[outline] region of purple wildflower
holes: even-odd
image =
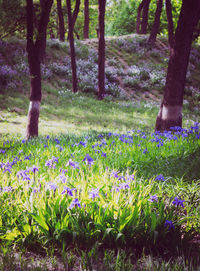
[[[115,178],[119,178],[118,172],[119,173],[118,171],[114,171],[114,169],[111,173],[111,177],[112,176]]]
[[[33,188],[33,192],[32,190],[33,193],[38,193],[40,190],[40,188]]]
[[[72,159],[69,159],[68,164],[67,162],[66,166],[70,166],[74,168],[75,169],[79,169],[79,167],[78,163],[73,162]]]
[[[97,197],[99,197],[99,189],[97,188],[98,189],[93,189],[93,190],[89,192],[89,198],[92,198],[93,200]]]
[[[71,209],[75,207],[77,207],[81,208],[81,205],[78,199],[76,198],[74,199],[73,199],[69,207],[69,209]]]
[[[186,200],[177,199],[179,198],[175,197],[173,202],[171,203],[174,204],[176,206],[180,206],[184,208],[183,202]]]
[[[119,184],[119,188],[123,190],[129,189],[130,187],[129,183],[127,182]]]
[[[94,161],[89,155],[90,154],[86,154],[85,158],[82,160],[85,161],[87,165],[91,166],[92,165]]]
[[[36,171],[39,171],[39,168],[34,165],[33,164],[32,168],[28,169],[34,173],[36,173]]]
[[[75,189],[70,189],[70,188],[65,186],[63,191],[60,193],[63,194],[67,193],[67,195],[72,196],[73,196],[73,190]]]
[[[57,184],[53,183],[54,182],[49,182],[48,185],[50,190],[53,190],[55,192],[58,187]]]
[[[53,140],[58,144],[60,144],[60,141],[56,138]]]
[[[148,199],[148,201],[153,202],[157,202],[158,200],[158,199],[157,195],[153,195],[149,197],[151,198]]]
[[[173,225],[172,221],[166,220],[164,226],[169,228],[170,229],[174,229],[174,225]]]
[[[102,157],[107,157],[106,153],[102,152]]]
[[[64,174],[60,174],[58,177],[58,181],[64,183],[66,183],[67,179],[67,178]]]
[[[14,189],[10,186],[6,187],[4,187],[3,190],[3,192],[10,192]]]
[[[58,158],[54,157],[53,158],[46,161],[45,166],[48,166],[49,168],[53,168],[51,167],[55,168],[56,167],[56,163],[58,163]]]
[[[154,179],[157,180],[165,181],[164,176],[161,174],[159,175]]]

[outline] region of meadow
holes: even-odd
[[[61,61],[68,48],[63,49],[58,41],[51,41],[47,50],[47,62],[43,68],[45,79],[43,83],[43,99],[41,110],[39,137],[28,141],[24,140],[23,135],[26,123],[28,83],[25,78],[26,71],[25,64],[26,56],[22,53],[13,59],[3,59],[9,68],[10,61],[16,61],[18,69],[17,73],[9,71],[0,74],[7,80],[7,86],[3,89],[0,97],[5,102],[1,103],[0,140],[0,241],[1,252],[0,259],[0,270],[65,270],[198,270],[200,263],[199,252],[200,206],[199,202],[200,194],[200,131],[198,107],[198,64],[195,58],[188,76],[188,91],[192,89],[192,94],[186,91],[183,110],[183,128],[174,127],[168,132],[154,132],[154,125],[159,106],[165,74],[166,64],[162,64],[162,70],[158,70],[158,62],[162,63],[164,50],[148,51],[143,46],[143,40],[139,37],[136,43],[131,43],[127,41],[110,39],[108,43],[107,56],[110,67],[107,71],[107,95],[103,101],[97,101],[95,90],[95,54],[95,40],[91,45],[91,51],[86,49],[85,45],[78,44],[81,91],[77,94],[70,93],[70,71],[66,80],[64,74],[71,69]],[[113,56],[115,46],[123,52],[118,61]],[[149,55],[150,62],[155,61],[154,66],[143,62],[144,53]],[[137,56],[141,66],[131,65]],[[7,55],[4,46],[0,54]],[[89,78],[81,71],[90,72]],[[50,55],[54,60],[54,64],[50,64]],[[133,52],[126,55],[124,51]]]

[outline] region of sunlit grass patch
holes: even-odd
[[[88,133],[77,135],[46,136],[28,141],[12,138],[1,143],[0,153],[1,205],[0,219],[1,223],[0,238],[4,241],[8,241],[22,246],[46,248],[54,246],[62,248],[63,244],[67,247],[74,246],[90,249],[95,243],[110,248],[119,247],[123,248],[134,247],[141,253],[144,249],[148,251],[164,248],[175,253],[177,246],[184,250],[199,233],[199,165],[199,127],[196,123],[190,130],[174,128],[173,132],[157,133],[144,132],[140,129],[132,130],[125,133],[119,132]],[[175,250],[171,249],[172,243]]]

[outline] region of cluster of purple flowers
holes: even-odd
[[[99,190],[97,187],[96,189],[92,189],[89,193],[89,198],[90,198],[94,200],[95,198],[99,198]]]
[[[50,168],[55,168],[57,163],[58,163],[58,158],[54,157],[53,158],[46,161],[45,166],[49,167]]]
[[[74,169],[80,169],[79,165],[78,164],[78,163],[72,161],[72,159],[69,159],[68,164],[67,162],[66,166],[69,166],[73,168]]]
[[[86,154],[84,159],[83,160],[86,164],[90,166],[94,163],[94,159],[92,157],[91,158],[89,154]]]

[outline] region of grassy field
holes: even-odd
[[[0,230],[0,270],[125,270],[197,270],[200,266],[200,206],[199,202],[200,194],[200,154],[199,99],[199,64],[196,58],[199,54],[199,48],[194,46],[192,53],[187,81],[183,112],[183,129],[175,129],[170,132],[154,133],[154,126],[161,99],[167,65],[167,47],[164,39],[159,39],[155,49],[145,48],[145,37],[133,35],[114,39],[107,39],[106,96],[103,101],[97,101],[96,76],[96,55],[97,41],[78,42],[76,46],[79,67],[78,72],[80,92],[74,95],[71,91],[71,74],[69,64],[68,45],[53,41],[48,42],[46,62],[42,66],[43,78],[43,96],[40,119],[39,138],[26,141],[24,139],[28,106],[28,91],[27,62],[24,42],[13,40],[0,47],[0,61],[6,68],[6,72],[0,71],[1,82],[0,103]]]

